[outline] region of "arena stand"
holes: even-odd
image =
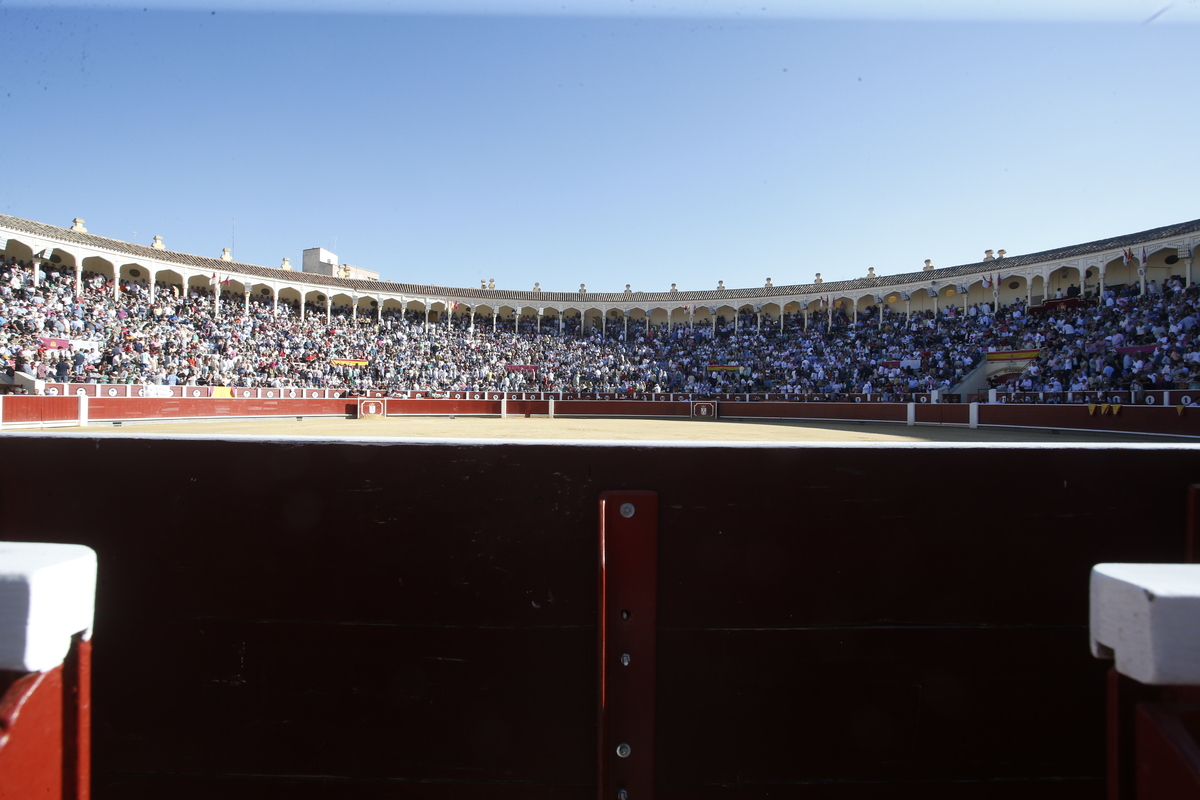
[[[1022,373],[992,376],[997,393],[1045,402],[1093,402],[1089,397],[1128,392],[1138,405],[1158,391],[1200,392],[1200,349],[1193,334],[1200,291],[1191,284],[1191,252],[1200,220],[1058,250],[913,274],[755,290],[586,296],[450,289],[342,280],[180,254],[92,236],[77,222],[70,230],[0,215],[0,231],[9,236],[0,273],[0,359],[6,360],[10,391],[39,391],[43,382],[116,385],[422,392],[531,391],[568,393],[859,396],[871,402],[905,402],[922,393],[954,394],[981,377],[989,353],[1031,352],[1037,357]],[[389,297],[388,291],[424,289],[426,298]],[[659,312],[633,316],[637,304]],[[448,299],[431,302],[435,289]]]
[[[985,425],[1068,417],[1081,429],[1133,428],[1134,420],[1165,419],[1141,426],[1148,432],[1195,433],[1188,423],[1200,391],[1200,348],[1194,336],[1200,290],[1177,277],[1099,288],[1093,296],[1044,301],[1033,309],[1021,298],[997,307],[987,302],[900,313],[884,305],[854,311],[825,302],[801,313],[782,311],[780,319],[744,308],[709,325],[650,325],[646,317],[588,328],[583,318],[444,313],[431,323],[429,313],[395,308],[362,317],[351,307],[315,306],[244,294],[239,303],[220,282],[182,285],[126,279],[117,283],[101,274],[60,268],[52,260],[5,257],[0,273],[0,357],[7,361],[8,396],[31,392],[46,396],[85,395],[89,407],[11,399],[0,419],[6,427],[152,419],[354,415],[354,397],[390,397],[388,413],[464,414],[451,399],[556,397],[558,414],[691,416],[679,401],[770,404],[712,409],[716,417],[880,420]],[[1021,374],[967,399],[988,404],[1071,404],[1088,407],[1088,416],[981,411],[845,409],[840,404],[940,404],[957,399],[950,386],[983,368],[988,353],[1037,353]],[[1140,405],[1173,407],[1177,416],[1125,414],[1120,409]],[[821,409],[781,407],[783,403],[821,403]],[[586,404],[621,399],[621,406]],[[632,400],[673,405],[627,405]]]

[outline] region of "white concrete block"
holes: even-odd
[[[97,564],[95,552],[86,546],[63,544],[0,542],[0,669],[27,672],[41,672],[61,664],[68,652],[72,635],[82,631],[90,639],[93,622]]]
[[[1096,565],[1092,570],[1090,588],[1090,624],[1093,655],[1102,658],[1114,658],[1119,672],[1142,683],[1150,685],[1200,685],[1200,564],[1129,564],[1109,563]]]

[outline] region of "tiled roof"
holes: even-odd
[[[721,303],[738,300],[853,294],[909,286],[917,288],[951,279],[998,271],[1008,272],[1032,265],[1133,248],[1146,243],[1200,233],[1200,219],[1086,243],[991,261],[913,272],[822,283],[705,291],[611,293],[539,292],[408,284],[388,281],[349,280],[312,273],[253,265],[163,250],[1,214],[0,226],[44,239],[125,254],[134,258],[176,263],[205,272],[233,273],[275,281],[283,281],[371,295],[402,295],[410,297],[488,301],[521,301],[523,305],[569,308],[599,304],[635,307]]]

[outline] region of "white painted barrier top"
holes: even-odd
[[[1116,668],[1120,673],[1147,685],[1200,685],[1200,564],[1131,564],[1109,563],[1096,565],[1092,570],[1090,588],[1090,620],[1092,653],[1099,658],[1115,658]]]
[[[87,546],[63,544],[0,542],[0,669],[25,672],[41,672],[61,664],[68,653],[73,634],[84,632],[84,639],[90,639],[93,624],[97,563],[95,552]]]

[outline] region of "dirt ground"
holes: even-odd
[[[157,422],[48,429],[44,432],[95,435],[184,434],[274,436],[310,436],[322,439],[372,437],[496,440],[506,441],[555,440],[762,442],[1020,443],[1060,444],[1077,443],[1102,444],[1108,442],[1155,444],[1197,441],[1181,438],[1005,428],[969,428],[954,426],[797,421],[767,421],[562,418],[406,417],[354,419],[246,420],[188,422]]]

